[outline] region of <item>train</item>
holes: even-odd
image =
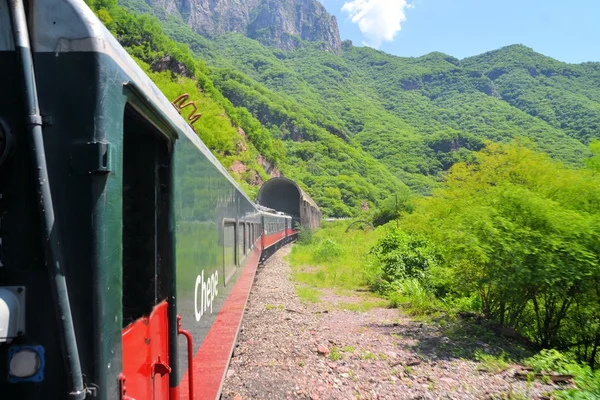
[[[273,178],[264,184],[256,204],[243,192],[169,100],[159,90],[106,29],[82,0],[0,1],[0,239],[0,399],[60,399],[142,400],[149,399],[218,399],[259,262],[297,236],[299,229],[317,229],[321,215],[316,203],[288,178]]]

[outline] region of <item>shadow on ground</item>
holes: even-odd
[[[495,356],[504,354],[506,358],[516,361],[532,356],[536,350],[521,338],[507,338],[497,331],[493,326],[489,326],[485,321],[480,322],[469,320],[458,319],[452,322],[448,322],[445,316],[437,320],[424,322],[409,320],[383,324],[370,324],[369,328],[398,339],[398,347],[405,350],[416,352],[423,360],[443,360],[464,359],[478,361],[481,354],[487,354]]]

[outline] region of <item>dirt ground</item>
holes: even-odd
[[[236,400],[257,399],[540,399],[558,387],[537,382],[527,382],[514,378],[515,366],[491,371],[472,357],[476,350],[487,353],[496,352],[495,345],[466,335],[444,336],[444,330],[432,323],[419,322],[396,309],[374,308],[364,312],[343,309],[366,300],[364,292],[340,295],[327,290],[319,303],[300,302],[296,294],[295,285],[290,279],[291,269],[284,259],[292,247],[288,246],[271,257],[259,271],[249,300],[237,349],[231,362],[224,385],[222,398]]]

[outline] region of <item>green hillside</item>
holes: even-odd
[[[539,55],[521,46],[513,46],[502,50],[508,59],[521,59],[526,64],[544,71],[535,78],[525,69],[531,80],[529,86],[521,85],[519,80],[524,73],[520,65],[506,66],[507,73],[498,77],[485,61],[488,57],[460,61],[436,52],[417,58],[400,58],[367,48],[359,48],[346,43],[342,56],[333,55],[308,44],[304,48],[288,53],[262,47],[241,35],[228,35],[218,39],[215,44],[220,58],[213,58],[207,53],[208,62],[220,66],[232,63],[245,73],[273,90],[294,98],[302,107],[315,113],[318,119],[344,136],[355,138],[365,150],[381,161],[397,176],[418,191],[426,191],[439,174],[453,162],[468,156],[469,151],[480,148],[482,140],[505,141],[515,137],[529,138],[551,156],[569,163],[578,163],[587,153],[586,144],[599,134],[600,121],[596,65],[571,67]],[[533,55],[544,62],[533,63],[530,59]],[[570,70],[579,72],[570,78]]]
[[[176,70],[156,80],[169,97],[177,97],[176,84],[184,79],[210,113],[198,123],[199,135],[226,167],[244,165],[230,170],[251,195],[272,170],[265,166],[274,165],[285,175],[298,181],[317,202],[328,216],[352,216],[379,206],[395,194],[407,195],[408,188],[417,193],[426,194],[439,185],[442,176],[457,161],[468,160],[489,141],[507,142],[515,138],[526,138],[552,157],[568,164],[579,165],[590,154],[587,146],[591,139],[600,137],[600,63],[570,65],[548,58],[520,45],[512,46],[461,61],[438,52],[415,58],[402,58],[343,42],[341,55],[327,52],[320,43],[303,42],[296,50],[287,51],[265,46],[241,34],[229,33],[208,39],[193,32],[181,19],[151,8],[141,0],[125,0],[123,8],[109,2],[96,2],[93,6],[128,50],[154,72],[157,59],[168,56],[188,67],[188,78],[182,78]]]
[[[236,69],[275,92],[289,97],[305,110],[312,112],[317,123],[341,137],[353,138],[400,179],[419,192],[427,192],[451,164],[468,156],[471,151],[481,148],[484,140],[506,141],[516,137],[530,138],[543,151],[562,161],[577,164],[589,154],[586,146],[590,140],[600,136],[600,63],[571,65],[543,56],[524,46],[514,45],[462,61],[437,52],[416,58],[403,58],[344,42],[342,55],[336,55],[322,50],[320,44],[306,43],[299,50],[287,51],[266,47],[240,34],[226,34],[213,39],[202,46],[193,46],[195,54],[216,68]],[[171,33],[178,40],[190,43],[194,34],[186,26],[180,26]],[[218,87],[224,83],[219,76],[214,80]],[[238,105],[244,105],[244,98],[237,97]],[[177,25],[172,18],[169,26]]]

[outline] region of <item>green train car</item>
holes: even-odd
[[[180,115],[81,0],[0,0],[0,396],[1,400],[57,399],[217,399],[238,333],[245,306],[265,242],[271,250],[291,240],[296,233],[288,215],[261,212],[241,190]],[[270,225],[265,235],[265,217]]]

